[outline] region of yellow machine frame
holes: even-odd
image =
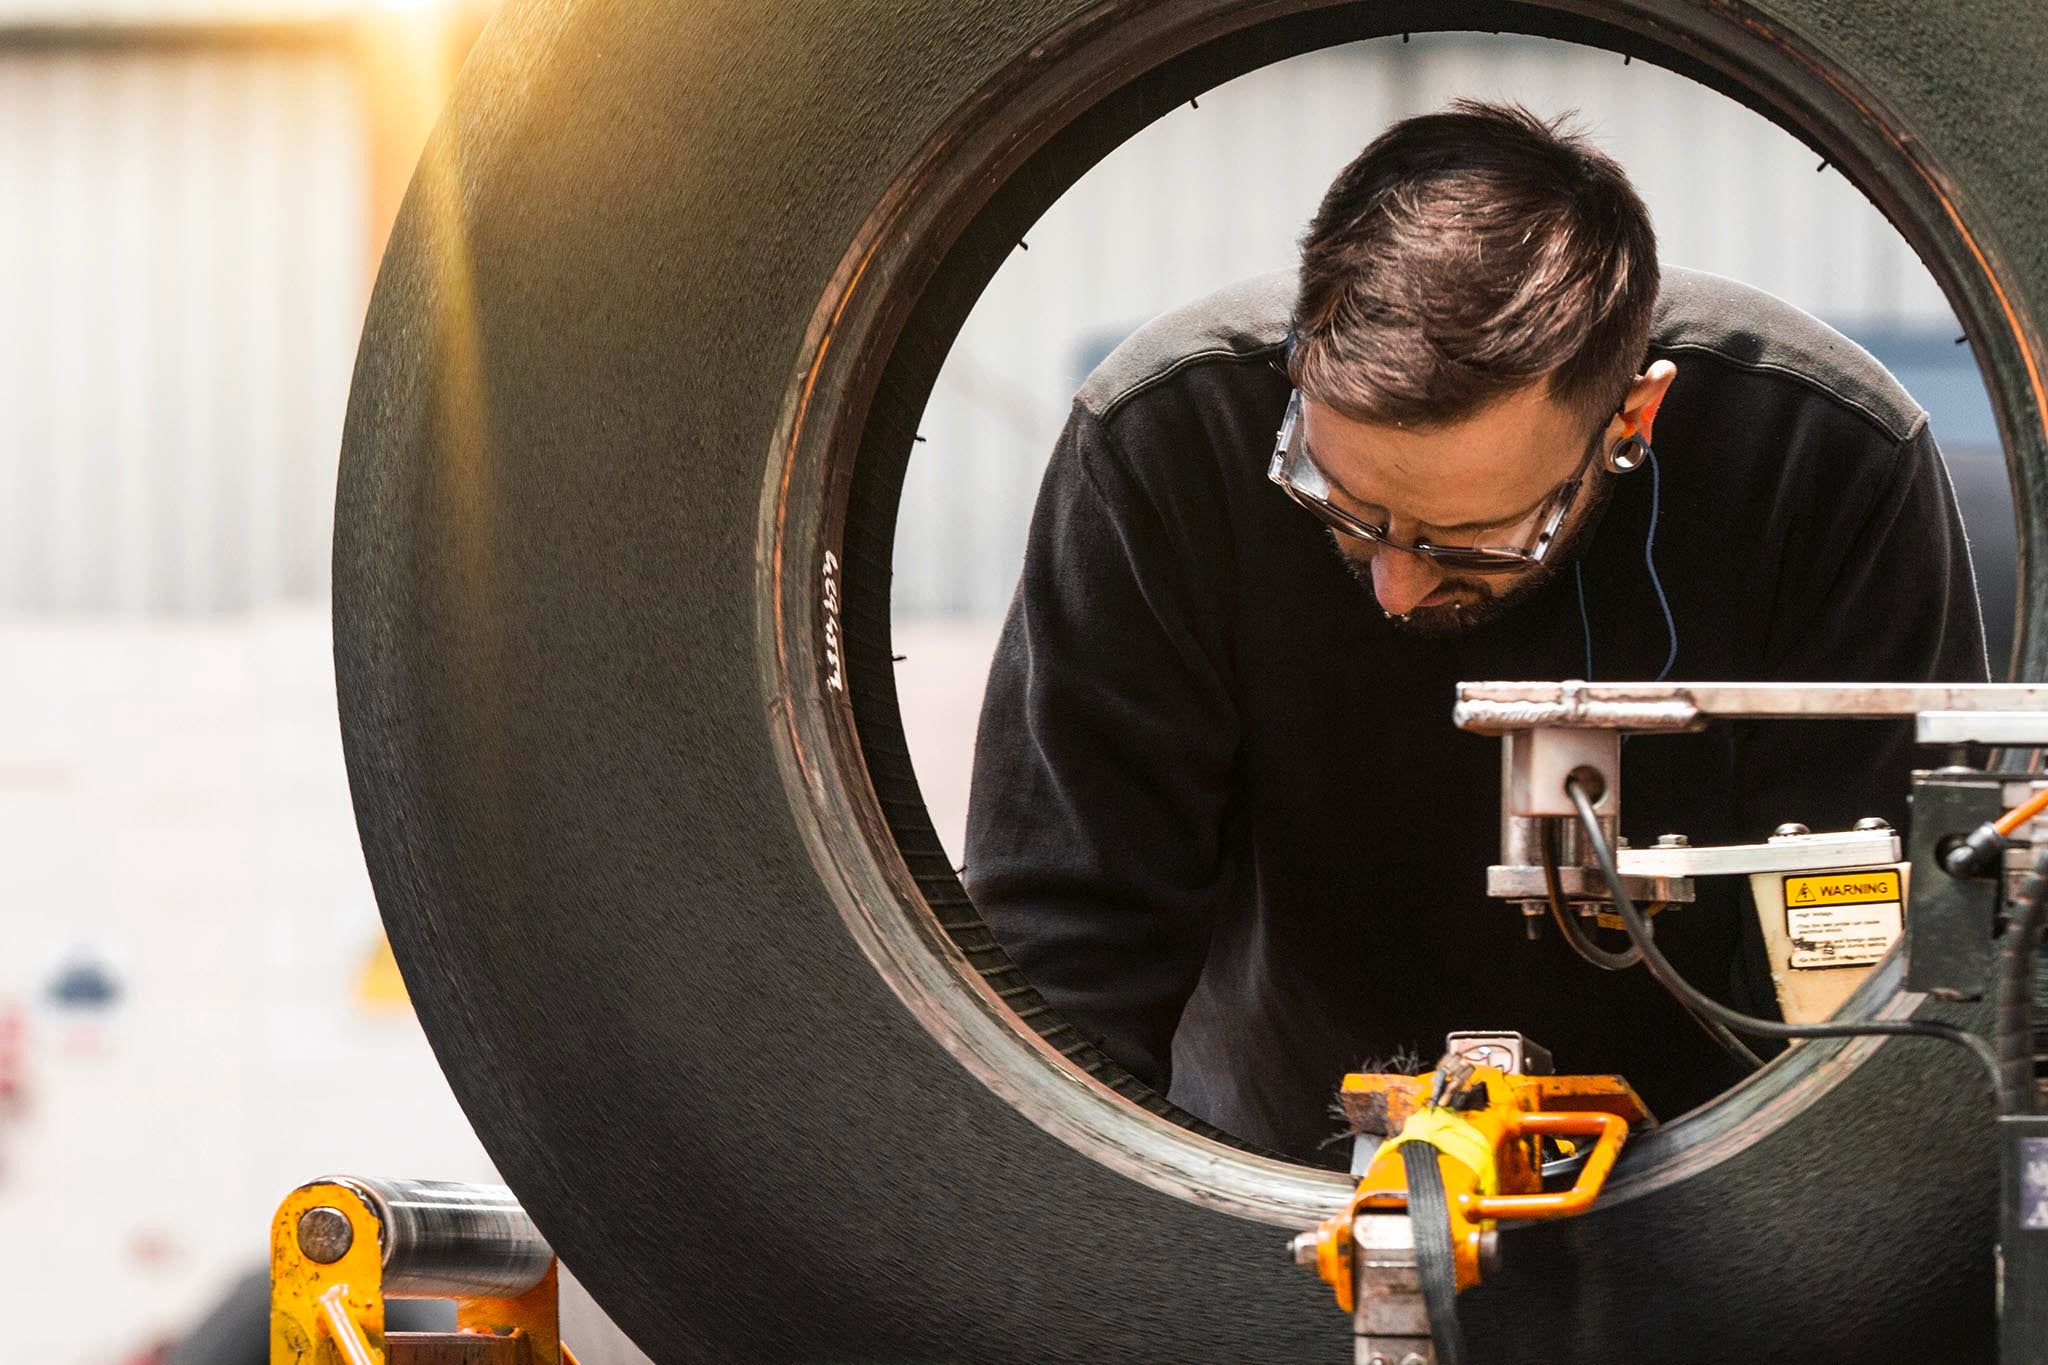
[[[1347,1110],[1366,1097],[1383,1105],[1389,1136],[1375,1153],[1345,1209],[1315,1228],[1315,1266],[1346,1313],[1355,1309],[1354,1223],[1362,1214],[1406,1209],[1408,1199],[1401,1147],[1419,1141],[1437,1149],[1444,1181],[1459,1290],[1481,1282],[1483,1239],[1499,1219],[1542,1219],[1571,1215],[1590,1205],[1603,1185],[1631,1125],[1648,1118],[1648,1110],[1626,1081],[1617,1076],[1531,1076],[1479,1065],[1462,1074],[1442,1103],[1431,1104],[1431,1094],[1444,1088],[1439,1074],[1352,1073],[1342,1083]],[[1537,1141],[1545,1137],[1577,1141],[1593,1139],[1594,1145],[1570,1190],[1543,1192],[1536,1150]]]
[[[360,1192],[344,1183],[316,1182],[291,1191],[274,1216],[271,1241],[270,1365],[450,1365],[578,1365],[559,1339],[557,1268],[551,1263],[540,1281],[512,1298],[456,1297],[456,1333],[387,1333],[385,1329],[384,1230],[379,1214]],[[349,1220],[351,1235],[338,1258],[325,1264],[314,1259],[301,1247],[299,1230],[304,1215],[321,1208],[337,1210]]]

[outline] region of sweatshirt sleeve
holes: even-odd
[[[1199,525],[1143,488],[1100,420],[1078,403],[1047,468],[1031,526],[1023,571],[994,659],[979,724],[969,810],[965,881],[977,908],[1017,967],[1067,1021],[1132,1073],[1163,1092],[1170,1081],[1172,1035],[1204,966],[1211,926],[1240,860],[1227,837],[1229,786],[1240,734],[1228,669],[1226,581],[1218,562],[1228,545],[1212,542],[1204,562]]]
[[[1945,467],[1924,417],[1907,439],[1869,463],[1871,477],[1818,490],[1786,530],[1789,543],[1765,638],[1761,677],[1796,681],[1981,682],[1988,677],[1973,565]],[[1815,829],[1846,828],[1862,816],[1879,815],[1904,829],[1909,772],[1927,761],[1914,744],[1911,722],[1762,722],[1742,727],[1737,756],[1749,835],[1760,836],[1782,821],[1800,821]]]

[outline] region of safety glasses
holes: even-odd
[[[1336,532],[1379,546],[1432,559],[1446,566],[1474,572],[1509,572],[1540,564],[1548,554],[1596,456],[1603,431],[1596,431],[1578,468],[1547,495],[1530,514],[1511,523],[1481,531],[1478,544],[1444,544],[1422,539],[1406,543],[1387,534],[1391,519],[1380,509],[1364,509],[1363,517],[1332,502],[1330,482],[1307,454],[1301,396],[1298,390],[1291,395],[1269,467],[1269,478],[1296,502]]]

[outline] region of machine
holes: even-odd
[[[1987,1098],[1975,1121],[1995,1131],[2004,1171],[1998,1248],[2000,1357],[2005,1365],[2048,1365],[2048,1119],[2034,1061],[2033,992],[2048,847],[2048,778],[1951,763],[1914,774],[1907,836],[1875,818],[1829,833],[1787,823],[1761,844],[1697,848],[1678,833],[1633,850],[1619,836],[1622,735],[1696,730],[1719,718],[1913,717],[1922,745],[2048,746],[2048,686],[1468,683],[1459,689],[1457,724],[1503,738],[1502,863],[1486,870],[1489,892],[1611,970],[1646,969],[1735,1050],[1741,1036],[1788,1039],[1886,1034],[1929,1038],[1985,1071]],[[1344,1077],[1339,1098],[1359,1137],[1355,1192],[1340,1211],[1289,1242],[1290,1257],[1320,1274],[1353,1322],[1357,1365],[1458,1365],[1467,1358],[1458,1323],[1458,1295],[1501,1270],[1501,1224],[1570,1217],[1595,1203],[1629,1135],[1655,1121],[1623,1076],[1558,1074],[1541,1042],[1506,1031],[1452,1033],[1438,1062],[1424,1074],[1364,1073]],[[273,1224],[272,1365],[296,1365],[309,1353],[358,1365],[429,1365],[434,1362],[576,1365],[556,1331],[553,1252],[504,1188],[332,1177],[291,1192]],[[1651,916],[1690,904],[1699,876],[1746,875],[1770,959],[1782,1019],[1746,1017],[1684,982],[1657,949]],[[1893,1008],[1876,1017],[1840,1014],[1865,972],[1902,942],[1907,990],[1947,1002],[1996,1001],[1990,1037]],[[449,1335],[384,1334],[384,1296],[456,1297],[459,1332]],[[1627,936],[1626,951],[1595,942],[1602,925]]]
[[[1988,1096],[1977,1122],[1996,1130],[2003,1172],[1998,1268],[2001,1360],[2007,1365],[2048,1363],[2048,1125],[2034,1063],[2033,1000],[2048,845],[2048,780],[1980,769],[1958,761],[1914,775],[1907,849],[1882,819],[1824,834],[1786,823],[1765,844],[1696,848],[1676,833],[1649,849],[1629,850],[1618,836],[1623,734],[1695,731],[1714,719],[1914,718],[1922,745],[2048,745],[2048,688],[2015,685],[1607,684],[1469,683],[1458,689],[1458,726],[1503,738],[1502,863],[1487,870],[1489,894],[1518,904],[1533,930],[1548,918],[1582,956],[1614,971],[1644,967],[1729,1048],[1747,1052],[1737,1035],[1781,1039],[1889,1034],[1936,1039],[1985,1070]],[[1358,1365],[1454,1365],[1465,1358],[1455,1298],[1500,1266],[1498,1223],[1569,1216],[1593,1203],[1631,1128],[1652,1120],[1622,1077],[1552,1075],[1548,1053],[1519,1034],[1451,1034],[1441,1061],[1424,1076],[1350,1075],[1342,1100],[1362,1138],[1357,1190],[1348,1207],[1289,1244],[1294,1259],[1317,1270],[1353,1321]],[[1692,901],[1696,876],[1748,875],[1783,1019],[1749,1018],[1696,990],[1657,951],[1651,913]],[[1992,1038],[1920,1017],[1836,1017],[1863,974],[1903,939],[1907,989],[1946,1001],[1996,1000]],[[1627,950],[1601,948],[1591,931],[1604,923],[1627,934]]]

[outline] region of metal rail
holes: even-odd
[[[1697,731],[1713,719],[1875,719],[1916,717],[1924,713],[1999,713],[2032,712],[2048,728],[2048,684],[1907,684],[1740,682],[1604,683],[1566,682],[1466,682],[1457,687],[1454,722],[1459,728],[1486,735],[1541,728],[1671,732]]]

